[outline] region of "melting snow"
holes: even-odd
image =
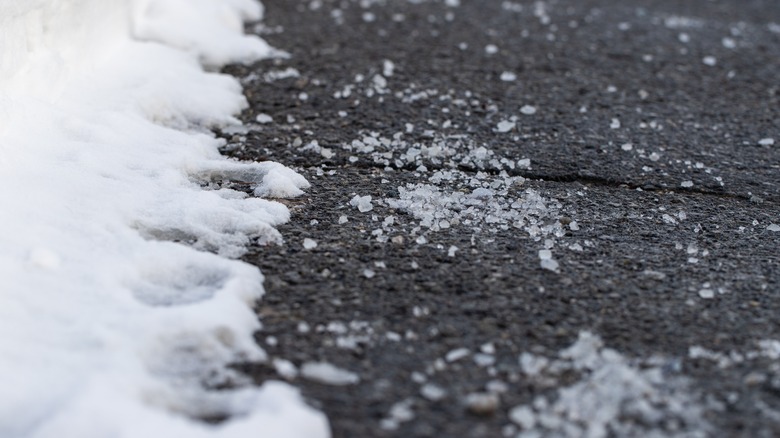
[[[292,387],[271,381],[256,389],[225,365],[236,360],[264,361],[267,356],[252,338],[259,325],[251,306],[263,294],[261,274],[254,267],[216,255],[237,257],[252,239],[268,242],[282,239],[274,227],[290,218],[286,206],[218,186],[219,181],[250,181],[256,196],[293,196],[309,185],[301,176],[277,163],[241,163],[225,159],[217,152],[222,143],[206,133],[208,128],[238,125],[233,115],[247,106],[236,79],[212,72],[225,62],[248,61],[279,54],[258,37],[242,35],[242,21],[260,19],[262,6],[250,0],[233,0],[228,2],[159,0],[152,4],[127,0],[31,1],[0,0],[0,145],[0,183],[17,189],[0,192],[2,240],[0,262],[3,289],[0,299],[0,331],[14,334],[0,339],[0,372],[9,379],[0,398],[0,437],[83,437],[146,436],[151,429],[159,436],[246,437],[262,430],[272,436],[323,437],[328,434],[326,419],[306,406]],[[194,421],[193,417],[236,417],[216,426]],[[205,388],[230,382],[237,388],[214,392]]]

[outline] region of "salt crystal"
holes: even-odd
[[[536,422],[536,415],[530,407],[526,406],[516,406],[515,408],[511,409],[508,416],[511,421],[526,430],[530,430],[535,426]]]
[[[492,393],[506,393],[509,389],[508,385],[504,382],[499,380],[490,380],[486,385],[486,390]]]
[[[360,212],[367,212],[373,210],[373,206],[371,202],[373,198],[369,195],[363,196],[356,195],[350,202],[350,206],[357,207]]]
[[[487,44],[489,45],[485,46],[485,52],[490,55],[494,54],[498,52],[498,48],[496,45],[492,44]]]
[[[517,161],[517,167],[521,168],[530,169],[531,164],[531,160],[529,158],[525,158]]]
[[[575,231],[581,230],[580,229],[579,225],[576,221],[572,221],[569,225],[570,230]]]
[[[426,382],[427,380],[427,376],[421,372],[415,371],[411,373],[411,380],[416,383],[421,384]]]
[[[626,143],[622,145],[621,148],[624,151],[630,151],[633,149],[633,145],[630,143]]]
[[[716,58],[713,56],[705,56],[702,60],[703,63],[708,66],[715,66],[717,62]]]
[[[611,121],[610,126],[611,129],[618,129],[621,127],[621,123],[619,119],[615,118],[614,117]]]
[[[497,124],[497,129],[496,127],[497,132],[502,133],[508,132],[515,128],[516,126],[515,122],[504,120],[503,120]]]
[[[304,249],[309,250],[316,248],[318,245],[316,241],[312,239],[308,238],[304,238],[303,245]]]
[[[520,108],[520,112],[525,115],[534,115],[537,111],[536,107],[529,105],[525,105]]]
[[[450,246],[449,250],[448,251],[448,257],[454,257],[456,253],[459,249],[457,246]]]
[[[363,270],[363,276],[369,279],[373,278],[376,274],[375,271],[372,270],[367,268]]]
[[[270,115],[263,113],[256,115],[256,121],[259,123],[264,124],[269,123],[273,121],[273,119]]]
[[[275,358],[273,361],[273,365],[275,370],[280,376],[288,380],[292,380],[298,376],[298,370],[296,366],[291,362],[287,360],[279,358]]]
[[[393,76],[395,67],[395,65],[392,61],[388,60],[384,60],[383,63],[383,74],[385,77],[389,77]]]
[[[725,37],[723,38],[722,39],[722,44],[725,48],[732,49],[736,48],[736,42],[733,38]]]
[[[481,367],[485,367],[490,366],[495,364],[495,356],[489,354],[481,353],[476,353],[473,358],[476,364]]]
[[[552,258],[552,254],[550,250],[546,249],[538,251],[538,255],[541,260],[551,260]]]
[[[692,181],[684,181],[679,185],[684,188],[689,188],[694,186],[692,185],[694,185]]]
[[[767,228],[768,231],[776,232],[780,232],[780,225],[774,224],[770,224]]]
[[[516,74],[512,72],[506,71],[501,74],[500,79],[503,81],[508,82],[515,81],[517,78]]]
[[[339,225],[340,224],[344,224],[344,223],[348,222],[348,217],[345,215],[341,215],[338,220]]]
[[[774,138],[763,138],[758,141],[758,144],[762,146],[770,146],[774,145],[775,141]]]
[[[702,288],[704,289],[699,290],[698,294],[701,298],[706,299],[710,299],[714,298],[714,292],[712,289],[706,288]]]
[[[302,365],[300,372],[302,376],[307,379],[321,383],[339,386],[355,384],[360,381],[359,376],[354,373],[337,367],[329,363],[323,362],[308,362]]]
[[[446,396],[446,391],[442,388],[433,384],[429,383],[424,385],[420,389],[420,394],[425,398],[431,401],[438,401],[442,399]]]
[[[559,264],[557,261],[550,259],[542,259],[540,265],[543,269],[549,270],[554,272],[558,272],[559,270]]]
[[[459,348],[448,352],[445,356],[445,360],[448,362],[453,362],[461,359],[471,354],[470,350],[466,348]]]

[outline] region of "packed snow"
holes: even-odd
[[[239,256],[252,239],[267,242],[282,240],[274,226],[287,220],[290,214],[284,205],[219,186],[219,181],[235,179],[253,183],[255,196],[281,197],[298,195],[309,185],[302,176],[276,162],[245,164],[223,159],[208,128],[239,124],[233,115],[246,106],[239,82],[228,76],[204,71],[230,61],[247,61],[278,54],[258,37],[243,35],[243,21],[261,19],[262,7],[252,0],[43,0],[27,2],[0,0],[0,182],[5,188],[0,194],[0,273],[4,284],[0,298],[0,371],[6,378],[0,403],[0,437],[128,437],[145,436],[244,437],[263,432],[266,436],[313,437],[329,435],[325,416],[307,407],[292,386],[270,381],[258,389],[225,366],[232,361],[262,361],[267,357],[251,336],[260,324],[250,306],[263,294],[261,273],[255,268],[228,258]],[[216,426],[200,419],[229,418]]]

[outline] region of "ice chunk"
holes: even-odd
[[[780,232],[780,225],[778,225],[773,223],[766,227],[768,231],[776,232]]]
[[[303,245],[304,249],[309,250],[316,248],[318,245],[316,241],[312,239],[308,238],[304,238]]]

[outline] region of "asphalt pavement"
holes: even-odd
[[[250,106],[241,116],[248,130],[224,132],[225,154],[242,160],[276,160],[302,172],[313,185],[303,197],[288,201],[293,220],[279,228],[286,244],[252,247],[244,259],[263,270],[267,294],[257,307],[263,326],[256,338],[272,360],[236,365],[258,380],[289,379],[312,405],[327,413],[335,437],[660,436],[779,436],[780,424],[780,3],[776,1],[571,0],[537,1],[265,0],[266,19],[249,28],[291,56],[225,69],[242,80]]]

